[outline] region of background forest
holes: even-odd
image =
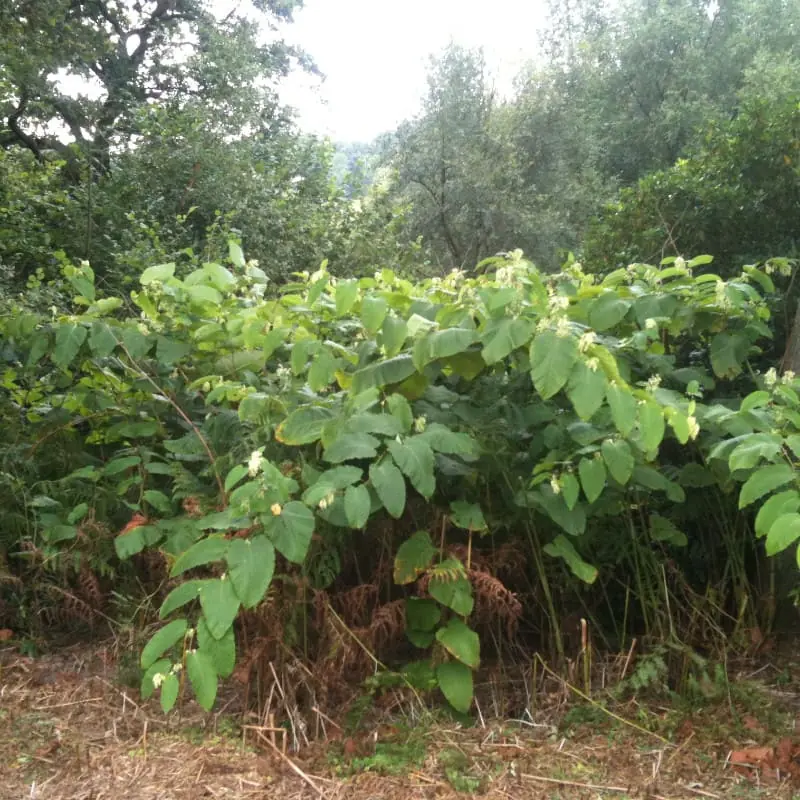
[[[294,725],[307,710],[349,701],[371,674],[370,693],[397,682],[423,694],[439,690],[455,714],[473,709],[473,671],[487,664],[506,680],[522,664],[526,690],[509,703],[526,705],[551,664],[590,695],[597,690],[593,659],[609,653],[629,654],[617,678],[628,689],[696,691],[732,653],[752,653],[796,623],[797,543],[800,536],[800,343],[793,328],[800,221],[800,4],[787,0],[574,0],[551,4],[546,28],[509,96],[498,93],[480,52],[453,45],[431,60],[426,96],[416,116],[371,143],[337,143],[304,133],[280,98],[280,82],[292,70],[316,71],[313,58],[282,39],[297,2],[261,0],[223,15],[206,0],[6,0],[0,8],[0,447],[0,626],[31,651],[64,632],[126,629],[136,661],[132,680],[171,709],[188,680],[201,706],[212,707],[221,681],[235,673],[248,688],[274,675],[303,684],[308,708],[285,696],[281,714]]]

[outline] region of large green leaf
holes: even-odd
[[[264,598],[272,580],[275,566],[275,549],[272,543],[262,534],[249,539],[236,538],[232,540],[225,557],[229,567],[229,576],[237,596],[245,608],[254,608]]]
[[[191,350],[191,344],[165,336],[157,336],[156,356],[161,363],[165,365],[171,365],[180,361],[188,355]]]
[[[357,414],[347,420],[346,431],[352,433],[364,433],[395,437],[404,432],[403,426],[400,420],[391,414],[379,413],[368,413],[367,412]]]
[[[344,465],[327,470],[318,476],[315,481],[303,494],[302,499],[304,503],[310,507],[316,507],[323,499],[360,481],[364,475],[361,468],[350,465]]]
[[[207,581],[203,579],[191,580],[182,583],[170,592],[163,602],[159,612],[159,616],[162,620],[175,610],[195,600],[199,600],[199,595],[201,590]]]
[[[401,426],[402,432],[406,432],[410,431],[413,421],[413,412],[407,399],[399,394],[392,394],[387,399],[386,403],[390,413],[398,420]]]
[[[211,535],[194,544],[176,560],[170,572],[172,578],[188,570],[199,566],[203,566],[223,559],[231,542],[222,535]]]
[[[211,659],[200,649],[189,653],[186,660],[187,673],[199,705],[206,711],[210,711],[214,704],[217,695],[218,683],[217,671]]]
[[[469,616],[472,612],[474,605],[471,582],[463,576],[448,580],[435,576],[429,581],[428,590],[432,597],[443,605],[451,609],[461,616]]]
[[[719,377],[730,378],[734,377],[742,371],[741,365],[747,355],[748,345],[747,339],[742,334],[718,333],[711,342],[710,351],[711,364],[715,374]]]
[[[480,448],[477,442],[469,434],[455,431],[440,423],[429,423],[424,432],[414,437],[418,441],[423,442],[436,452],[448,455],[457,455],[467,460],[475,460],[480,454]]]
[[[569,508],[562,494],[554,494],[549,486],[543,486],[534,496],[537,505],[555,522],[570,535],[577,536],[584,534],[586,523],[586,513],[584,508],[580,503]]]
[[[388,303],[384,298],[373,295],[368,295],[363,298],[361,306],[361,320],[364,327],[369,334],[373,336],[380,330],[386,316],[388,307]]]
[[[408,335],[408,328],[406,322],[393,314],[389,314],[385,318],[382,324],[380,342],[384,349],[386,357],[390,360],[399,353]],[[408,356],[408,361],[411,365],[413,370],[410,356]],[[399,381],[395,380],[390,382],[394,383]]]
[[[626,441],[622,440],[605,440],[600,448],[606,465],[612,477],[619,483],[624,485],[629,481],[633,473],[635,461],[633,454],[630,447]]]
[[[478,336],[476,331],[472,329],[456,328],[449,328],[444,330],[430,332],[417,342],[414,349],[413,359],[416,366],[420,371],[430,362],[455,355],[464,351],[477,340]]]
[[[186,292],[193,301],[200,304],[208,304],[217,306],[221,304],[223,298],[220,292],[212,286],[201,284],[186,286]]]
[[[505,358],[516,349],[527,345],[534,331],[534,322],[523,318],[505,319],[485,333],[482,338],[484,344],[482,355],[486,364],[493,364]]]
[[[221,639],[215,639],[211,634],[205,620],[202,616],[198,621],[196,630],[199,650],[209,658],[218,676],[225,678],[231,675],[234,669],[236,660],[236,648],[234,631],[231,626]]]
[[[348,280],[339,280],[336,286],[335,293],[335,304],[337,316],[343,316],[351,311],[357,299],[359,286],[358,280],[354,279]]]
[[[622,321],[631,307],[631,302],[621,296],[615,291],[609,291],[596,298],[590,306],[588,320],[591,327],[600,332],[608,330],[614,327]]]
[[[793,469],[787,464],[779,464],[762,467],[752,474],[742,487],[739,497],[739,509],[743,508],[767,494],[793,480],[795,476]]]
[[[433,451],[424,441],[420,441],[418,437],[409,437],[402,443],[395,441],[390,441],[388,447],[393,459],[402,472],[407,476],[417,491],[426,498],[430,498],[434,493],[436,485],[434,473],[434,456]]]
[[[440,621],[442,614],[440,606],[431,600],[415,597],[406,598],[406,624],[408,628],[420,631],[432,631]]]
[[[469,667],[457,661],[448,661],[437,666],[436,676],[439,687],[445,697],[452,707],[458,711],[466,714],[471,707],[473,696],[473,673]]]
[[[353,433],[340,436],[324,450],[324,459],[331,463],[340,463],[348,460],[359,459],[370,459],[377,456],[377,449],[380,445],[380,440],[369,434],[363,433]]]
[[[575,338],[570,335],[562,336],[554,331],[544,331],[535,337],[530,350],[531,373],[534,386],[541,397],[546,400],[555,395],[566,383],[578,358],[578,347]]]
[[[351,392],[357,394],[372,388],[379,388],[400,383],[415,374],[416,370],[411,356],[407,354],[402,354],[389,359],[372,364],[355,372],[352,377]]]
[[[777,554],[796,542],[800,537],[800,514],[794,512],[789,513],[785,513],[778,517],[771,526],[767,535],[766,542],[766,549],[767,555],[772,556]]]
[[[201,589],[200,594],[201,607],[210,633],[216,639],[221,639],[231,627],[239,611],[240,603],[230,580],[226,578],[209,580]]]
[[[368,489],[363,485],[357,486],[348,486],[345,492],[344,499],[344,503],[345,511],[349,525],[353,528],[360,529],[366,525],[371,511],[371,499]]]
[[[580,485],[578,480],[572,472],[566,472],[561,474],[559,481],[563,498],[566,505],[569,510],[574,509],[579,499],[580,491]]]
[[[771,460],[780,452],[782,444],[782,438],[774,434],[756,433],[748,436],[729,454],[728,465],[731,472],[754,468],[762,459]]]
[[[576,577],[588,584],[592,584],[596,579],[599,574],[597,568],[585,561],[579,554],[567,537],[560,533],[554,540],[544,546],[544,552],[553,557],[561,558],[567,565]]]
[[[478,635],[458,618],[452,618],[445,627],[439,629],[436,634],[436,638],[450,654],[464,664],[476,670],[480,663],[480,644]]]
[[[55,364],[62,368],[67,368],[72,362],[78,353],[88,334],[87,328],[77,323],[63,323],[56,329],[55,344],[52,359]]]
[[[396,584],[403,585],[414,582],[430,566],[437,551],[431,540],[430,535],[427,531],[418,531],[400,545],[395,556],[393,576]]]
[[[226,476],[224,487],[225,491],[228,492],[238,484],[244,477],[248,475],[248,466],[239,464],[233,467]]]
[[[154,634],[143,649],[140,658],[141,669],[146,670],[160,658],[164,652],[182,640],[188,628],[187,620],[179,619],[169,623]]]
[[[304,406],[291,413],[278,427],[275,434],[277,441],[287,445],[295,446],[313,443],[319,439],[326,424],[332,419],[333,415],[329,409],[317,406]]]
[[[575,364],[569,379],[567,394],[577,414],[581,419],[586,421],[590,420],[603,404],[608,383],[605,373],[599,369],[593,369],[582,360],[578,360]]]
[[[663,439],[665,432],[665,424],[663,410],[655,401],[647,400],[639,404],[639,434],[642,449],[646,452],[656,451]]]
[[[170,672],[165,675],[161,684],[160,702],[163,713],[169,713],[175,705],[178,698],[180,687],[180,683],[177,677],[174,673]]]
[[[152,664],[144,672],[140,687],[140,695],[143,700],[147,700],[153,695],[155,688],[153,681],[156,674],[164,675],[168,673],[172,666],[172,662],[168,659],[160,659]]]
[[[154,340],[150,337],[143,335],[135,326],[122,329],[120,337],[123,345],[128,355],[135,360],[139,359],[145,356],[152,346]]]
[[[461,500],[451,501],[450,507],[451,511],[450,518],[452,523],[457,527],[467,530],[478,532],[488,531],[488,527],[480,505],[476,503],[471,503]]]
[[[791,489],[772,496],[766,500],[759,510],[755,520],[755,535],[760,538],[767,535],[776,519],[782,515],[791,513],[800,510],[800,494],[796,489]]]
[[[115,537],[114,542],[115,548],[117,555],[120,559],[126,559],[137,553],[141,552],[145,547],[152,546],[160,540],[162,535],[161,531],[156,526],[150,525],[141,525],[130,530]]]
[[[323,348],[315,356],[309,369],[307,378],[309,387],[315,392],[319,392],[329,386],[334,381],[338,365],[337,361],[331,354],[327,348]]]
[[[94,356],[102,358],[109,356],[114,350],[117,345],[117,339],[108,323],[99,321],[95,321],[92,325],[91,331],[89,335],[89,346]]]
[[[171,262],[150,267],[144,270],[140,277],[140,283],[144,286],[157,281],[162,283],[166,282],[175,275],[176,264]]]
[[[270,514],[261,517],[266,532],[279,552],[291,562],[299,564],[304,561],[308,550],[315,527],[315,521],[313,513],[302,503],[297,501],[293,501],[286,504],[278,515]]]
[[[606,397],[611,410],[613,420],[617,429],[623,436],[627,436],[632,432],[637,420],[637,404],[636,400],[631,392],[617,383],[613,381],[606,390]]]
[[[372,464],[369,469],[370,480],[381,502],[391,516],[397,519],[402,515],[406,504],[406,489],[405,480],[399,469],[390,460],[385,460],[378,464]]]

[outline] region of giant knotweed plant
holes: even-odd
[[[687,539],[662,510],[683,501],[686,480],[743,481],[740,506],[763,502],[754,526],[774,553],[800,538],[800,502],[795,465],[800,449],[800,402],[791,378],[767,374],[762,387],[738,403],[739,386],[753,382],[747,367],[770,332],[768,310],[759,290],[773,291],[767,271],[748,266],[735,281],[693,272],[712,259],[668,259],[659,266],[635,264],[598,279],[571,262],[557,275],[543,275],[517,252],[482,263],[476,272],[412,283],[386,269],[364,279],[334,279],[323,269],[272,290],[263,273],[232,243],[228,265],[209,263],[179,276],[173,263],[146,269],[128,307],[118,298],[99,298],[90,266],[68,267],[65,277],[75,290],[74,313],[55,318],[18,312],[1,323],[11,355],[3,384],[34,438],[54,424],[74,425],[86,442],[86,464],[63,480],[111,487],[132,520],[114,541],[120,559],[155,547],[167,556],[176,585],[160,608],[165,623],[141,653],[145,696],[158,687],[165,710],[175,705],[186,674],[201,705],[212,706],[219,678],[231,675],[237,658],[233,626],[240,612],[263,603],[279,564],[304,565],[314,541],[404,515],[411,497],[423,499],[444,518],[443,532],[419,529],[395,552],[394,579],[405,602],[408,639],[430,658],[440,688],[452,706],[465,712],[472,702],[472,672],[480,663],[479,638],[469,625],[474,602],[468,562],[447,552],[444,532],[472,545],[473,538],[514,530],[517,519],[535,520],[545,554],[563,561],[582,581],[593,582],[598,574],[580,541],[593,518],[636,503],[652,539],[680,545]],[[76,539],[88,507],[66,508],[55,498],[38,498],[37,511],[43,542],[54,551]],[[682,480],[665,467],[665,450],[686,453]],[[721,380],[734,400],[715,402]]]

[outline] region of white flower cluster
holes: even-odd
[[[570,323],[567,317],[559,317],[556,327],[556,334],[560,337],[565,338],[571,336],[571,328]]]
[[[662,379],[660,375],[652,375],[648,380],[646,386],[647,391],[654,392],[660,387]]]
[[[248,472],[251,477],[256,477],[261,470],[265,461],[262,450],[259,449],[252,452],[248,462]]]
[[[597,337],[594,331],[588,331],[581,336],[578,343],[579,352],[586,353],[591,346],[597,341]]]
[[[791,275],[792,269],[791,264],[786,260],[782,259],[768,260],[764,265],[764,270],[767,275],[770,275],[777,272],[782,276],[787,277]]]
[[[319,510],[324,510],[333,504],[335,500],[335,495],[331,492],[326,496],[319,501],[318,506]]]
[[[554,312],[567,310],[569,308],[570,302],[568,297],[563,295],[551,294],[549,300],[549,309]]]
[[[291,386],[292,372],[290,368],[284,365],[279,365],[275,373],[275,376],[279,382],[281,391],[287,391]]]
[[[778,381],[778,377],[777,372],[775,368],[771,368],[764,374],[764,383],[767,388],[770,389],[774,388]]]
[[[718,281],[715,287],[715,301],[717,305],[726,310],[732,308],[732,303],[727,293],[727,286],[723,281]]]

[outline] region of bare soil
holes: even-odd
[[[37,658],[22,657],[11,646],[0,652],[0,800],[196,800],[204,798],[403,800],[458,798],[472,794],[494,799],[591,800],[606,797],[664,800],[800,798],[800,751],[795,733],[797,694],[782,671],[767,665],[725,701],[682,710],[655,703],[646,707],[634,702],[614,706],[612,715],[598,705],[562,706],[523,720],[482,721],[471,728],[445,722],[415,725],[403,720],[347,735],[331,719],[326,727],[330,735],[297,752],[283,751],[273,731],[248,724],[224,711],[206,714],[190,701],[168,717],[163,715],[157,701],[142,702],[137,691],[118,684],[119,671],[109,648],[77,646]]]

